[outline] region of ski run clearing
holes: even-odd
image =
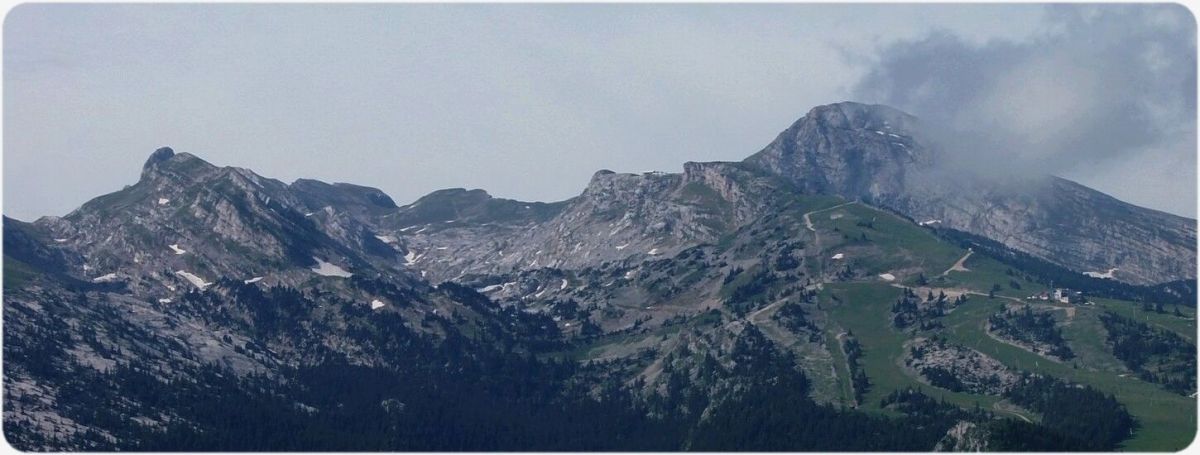
[[[351,277],[353,274],[338,266],[315,257],[313,259],[319,264],[310,270],[319,275],[324,276],[347,278]]]

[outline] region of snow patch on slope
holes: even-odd
[[[188,281],[193,285],[203,291],[213,283],[208,282],[196,275],[186,271],[179,270],[174,273],[184,278]]]
[[[1083,272],[1083,274],[1093,278],[1108,279],[1114,279],[1114,273],[1119,269],[1114,267],[1110,269],[1106,272],[1097,272],[1093,271]]]
[[[118,277],[116,273],[110,273],[95,278],[91,281],[94,283],[100,283],[116,281]]]
[[[313,259],[319,264],[310,270],[319,275],[323,276],[327,276],[347,278],[352,276],[352,274],[344,269],[338,266],[315,257]]]

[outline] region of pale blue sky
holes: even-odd
[[[932,107],[879,88],[878,80],[903,77],[892,54],[917,51],[931,34],[952,38],[963,52],[992,52],[1000,42],[1038,59],[1037,45],[1063,36],[1078,41],[1113,30],[1078,24],[1035,5],[172,5],[23,5],[9,12],[4,25],[4,214],[25,220],[66,213],[91,198],[135,182],[144,159],[158,146],[168,145],[218,164],[241,166],[288,182],[301,177],[380,187],[403,205],[433,190],[450,187],[482,188],[497,196],[529,200],[560,200],[578,194],[594,171],[680,170],[683,161],[739,160],[755,152],[813,106],[850,99],[903,102],[924,110]],[[1195,216],[1195,104],[1190,105],[1191,125],[1160,142],[1105,154],[1093,160],[1056,160],[1057,172],[1134,203]],[[1151,62],[1195,62],[1195,21],[1181,7],[1169,7],[1130,27],[1177,27],[1185,46],[1160,49]],[[1182,84],[1146,87],[1143,78],[1107,90],[1145,90],[1184,95]],[[1130,161],[1155,156],[1138,179],[1129,176]],[[1178,123],[1179,112],[1168,111],[1161,123]]]

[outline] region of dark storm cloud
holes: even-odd
[[[919,39],[893,43],[882,48],[878,61],[854,89],[858,99],[892,105],[918,115],[930,128],[955,164],[966,164],[991,173],[1012,176],[1050,172],[1087,182],[1137,203],[1139,198],[1163,198],[1164,194],[1137,195],[1138,181],[1112,182],[1109,177],[1124,168],[1161,168],[1170,175],[1145,177],[1171,179],[1185,201],[1169,206],[1177,213],[1195,214],[1196,30],[1194,18],[1184,7],[1176,5],[1049,6],[1043,29],[1029,39],[972,44],[950,32],[933,32]]]

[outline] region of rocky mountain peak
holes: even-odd
[[[144,168],[148,168],[158,163],[169,159],[175,155],[175,153],[173,149],[169,147],[162,147],[155,150],[150,156],[144,165]]]
[[[1195,221],[1129,205],[1087,188],[1037,176],[1020,176],[1020,182],[1008,182],[1005,175],[958,174],[939,164],[939,155],[916,117],[886,106],[847,102],[815,107],[783,132],[763,150],[747,158],[744,163],[789,181],[803,193],[829,194],[862,201],[924,221],[937,220],[937,225],[1000,240],[1008,247],[1041,257],[1074,270],[1093,271],[1119,267],[1126,281],[1146,285],[1194,276]],[[1136,245],[1154,245],[1137,254],[1118,253],[1108,245]]]
[[[890,129],[901,130],[907,132],[912,130],[917,118],[900,110],[884,105],[872,105],[854,102],[843,102],[814,107],[806,115],[796,122],[796,124],[814,123],[831,128],[878,130]]]
[[[187,180],[195,180],[219,168],[189,153],[184,152],[178,153],[169,147],[161,147],[151,154],[144,164],[140,181],[151,181],[163,179],[174,180],[180,179]]]

